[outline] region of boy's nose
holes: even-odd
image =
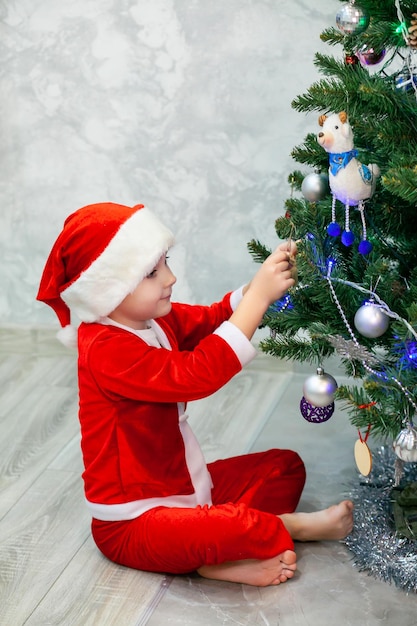
[[[172,285],[176,283],[177,279],[176,277],[168,266],[166,267],[168,273],[167,278],[167,283],[170,285]]]

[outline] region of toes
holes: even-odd
[[[288,568],[296,567],[296,554],[293,550],[288,550],[283,553],[282,554],[280,559],[284,567],[290,567]]]
[[[280,579],[278,580],[281,582],[286,582],[286,581],[294,576],[294,571],[290,570],[285,570],[287,571],[282,572],[276,580]]]

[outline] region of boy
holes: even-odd
[[[166,253],[174,241],[171,232],[143,204],[131,208],[109,202],[87,206],[70,215],[53,247],[43,273],[37,298],[54,308],[62,326],[61,339],[68,344],[78,335],[70,325],[72,311],[82,320],[78,332],[80,418],[86,503],[92,515],[92,534],[99,549],[112,561],[137,569],[175,573],[197,571],[204,577],[262,586],[278,584],[294,576],[296,561],[293,540],[341,539],[352,530],[352,503],[348,500],[316,513],[294,513],[305,483],[305,467],[297,453],[287,450],[271,450],[206,464],[197,441],[187,421],[186,402],[210,395],[224,385],[256,355],[251,339],[269,305],[281,297],[293,286],[292,261],[296,252],[295,244],[282,244],[264,262],[250,283],[210,306],[171,303],[172,288],[176,280],[167,263]]]

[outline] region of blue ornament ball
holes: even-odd
[[[327,228],[327,232],[330,236],[335,237],[339,236],[341,233],[341,228],[339,224],[335,222],[331,222],[328,226]]]
[[[355,237],[352,231],[344,231],[342,234],[341,240],[344,245],[347,246],[347,247],[352,245],[354,241]]]
[[[372,250],[373,248],[372,244],[368,241],[366,240],[362,240],[364,241],[361,241],[358,247],[358,250],[360,254],[365,255],[369,254]]]

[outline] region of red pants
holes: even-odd
[[[158,507],[147,512],[134,520],[113,522],[92,520],[92,534],[97,546],[107,558],[117,563],[136,569],[177,574],[192,572],[204,565],[212,565],[244,559],[267,559],[293,548],[293,541],[277,515],[295,511],[305,483],[305,470],[303,462],[296,453],[288,450],[271,450],[217,461],[208,465],[214,485],[212,492],[213,505],[193,508],[178,508]]]

